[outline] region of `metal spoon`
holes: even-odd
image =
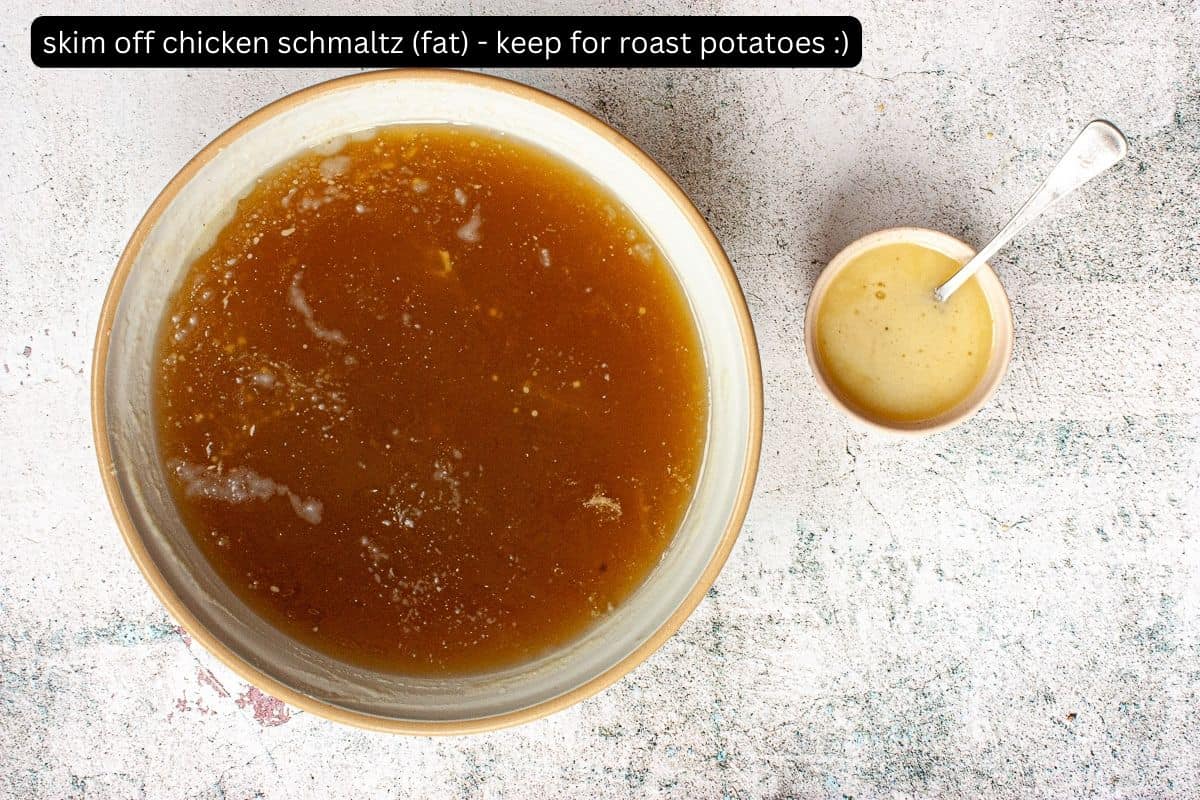
[[[1032,221],[1059,200],[1071,193],[1124,158],[1128,149],[1126,138],[1115,126],[1105,120],[1094,120],[1084,128],[1040,186],[991,241],[934,292],[935,299],[943,303],[984,264]]]

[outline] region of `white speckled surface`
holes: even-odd
[[[18,2],[0,17],[0,501],[0,794],[6,797],[477,798],[1034,796],[1193,797],[1200,793],[1200,423],[1200,6],[1187,2],[872,2],[823,4],[819,11],[859,15],[866,35],[864,62],[854,71],[527,71],[504,73],[572,100],[623,130],[680,180],[725,243],[752,305],[766,374],[766,432],[760,482],[743,535],[714,590],[679,634],[639,669],[593,700],[526,727],[465,739],[411,739],[364,733],[292,711],[248,688],[174,627],[129,560],[104,500],[90,443],[87,376],[97,310],[120,249],[149,201],[189,156],[227,126],[270,100],[336,73],[319,71],[37,71],[28,60],[28,24],[37,13],[84,13],[82,5]],[[800,322],[814,273],[841,245],[870,230],[897,224],[931,225],[980,244],[1028,192],[1080,124],[1107,115],[1129,134],[1133,156],[995,260],[1013,300],[1018,336],[1014,365],[997,398],[970,424],[922,442],[894,442],[855,432],[817,393],[804,361]],[[571,3],[359,4],[363,11],[577,11]],[[108,4],[111,13],[215,12],[210,3]],[[609,2],[587,5],[604,13],[671,13],[686,4]],[[707,12],[818,11],[817,7],[710,2]],[[230,13],[292,13],[285,2],[226,3]],[[344,5],[311,2],[304,11],[336,14]]]

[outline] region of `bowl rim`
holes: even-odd
[[[101,307],[93,349],[91,377],[91,409],[94,444],[105,492],[124,542],[147,583],[174,620],[241,679],[299,709],[336,722],[374,731],[420,735],[443,735],[485,732],[536,720],[588,698],[616,682],[656,651],[688,618],[711,587],[733,548],[747,513],[758,469],[763,431],[763,388],[759,352],[749,309],[733,267],[709,225],[679,185],[651,157],[609,125],[570,102],[533,87],[503,78],[461,70],[408,68],[357,73],[317,83],[277,99],[238,121],[203,147],[168,182],[139,221],[120,256]],[[260,125],[319,96],[365,83],[400,80],[432,80],[469,85],[518,97],[568,117],[609,142],[653,179],[683,214],[718,269],[737,320],[748,373],[749,394],[749,438],[737,493],[726,528],[700,577],[674,612],[640,645],[621,660],[568,692],[533,705],[487,717],[449,721],[393,719],[347,709],[292,689],[243,660],[198,621],[163,578],[137,530],[120,489],[108,436],[106,371],[111,333],[118,306],[134,263],[148,235],[171,202],[204,166],[234,141]]]
[[[859,425],[872,431],[903,438],[919,438],[947,430],[967,420],[992,399],[1008,370],[1014,349],[1015,327],[1010,300],[998,276],[989,264],[984,263],[974,277],[984,285],[989,309],[992,313],[994,338],[987,371],[976,390],[957,407],[930,419],[916,422],[890,424],[869,415],[847,402],[828,381],[816,347],[816,321],[819,307],[834,277],[861,253],[892,244],[910,243],[936,250],[952,258],[968,259],[976,253],[975,248],[963,240],[939,230],[915,226],[900,226],[873,231],[847,244],[824,267],[814,283],[805,309],[804,342],[809,369],[821,392],[832,405]]]

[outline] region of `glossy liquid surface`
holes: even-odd
[[[817,349],[833,389],[871,417],[890,422],[916,422],[932,418],[960,404],[980,382],[986,371],[992,347],[993,322],[987,299],[974,278],[943,303],[935,301],[932,290],[957,270],[960,263],[939,252],[914,244],[892,244],[865,251],[839,271],[829,286],[817,313]]]
[[[622,601],[659,561],[690,502],[702,455],[707,419],[706,385],[698,335],[680,287],[645,230],[608,192],[574,168],[525,143],[472,128],[413,126],[386,130],[300,157],[259,181],[210,249],[192,265],[163,322],[159,346],[157,427],[163,464],[184,522],[219,575],[255,612],[303,643],[350,663],[414,674],[462,673],[512,665],[562,645]]]

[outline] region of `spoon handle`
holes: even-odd
[[[1040,186],[991,241],[944,283],[935,290],[935,298],[943,303],[984,264],[1032,221],[1055,203],[1121,160],[1127,154],[1127,142],[1122,133],[1112,124],[1103,120],[1094,120],[1084,128]]]

